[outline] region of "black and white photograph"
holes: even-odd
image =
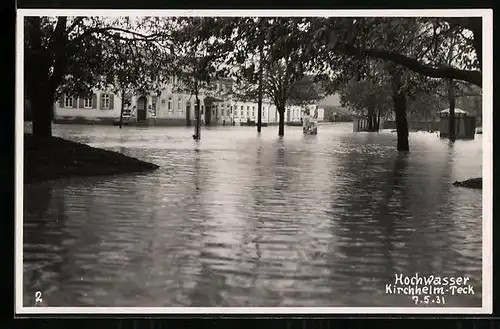
[[[492,11],[483,9],[449,10],[47,10],[18,10],[16,110],[16,313],[43,313],[135,312],[140,313],[319,313],[490,313],[492,305]]]

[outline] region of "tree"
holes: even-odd
[[[412,100],[409,101],[407,109],[408,117],[411,121],[434,121],[437,119],[439,111],[440,111],[446,108],[446,103],[442,97],[438,93],[434,92],[429,92],[425,91],[417,90]]]
[[[368,131],[378,131],[380,127],[380,119],[388,114],[388,110],[392,108],[391,97],[391,91],[385,83],[384,81],[369,79],[360,80],[352,79],[345,87],[340,90],[341,102],[342,106],[348,106],[357,116],[362,117],[368,120]]]
[[[113,40],[119,39],[125,41],[132,47],[151,50],[147,46],[154,42],[168,43],[168,33],[156,18],[144,18],[138,21],[132,21],[128,18],[119,18],[115,20],[111,20],[98,17],[61,17],[26,17],[24,21],[24,70],[25,92],[33,107],[33,134],[42,137],[52,135],[51,126],[53,115],[53,105],[55,100],[64,94],[88,94],[92,88],[106,86],[109,81],[105,76],[109,71],[108,63],[105,59],[108,49],[113,46]],[[161,58],[161,56],[154,56],[151,58]],[[143,30],[149,33],[137,32]],[[154,51],[161,49],[157,46]]]
[[[198,18],[178,18],[176,21],[176,28],[172,35],[176,45],[176,49],[173,60],[174,66],[173,74],[178,78],[179,82],[176,89],[179,91],[183,91],[195,96],[196,102],[195,110],[196,122],[196,128],[193,137],[198,141],[201,137],[201,118],[200,101],[199,97],[202,92],[210,97],[212,83],[220,77],[224,75],[225,69],[222,64],[224,56],[230,50],[227,45],[219,39],[213,37],[212,31],[216,30],[219,25],[219,19],[210,17],[200,17]]]
[[[379,17],[357,18],[343,18],[337,17],[328,19],[318,18],[310,20],[309,28],[307,32],[310,36],[312,51],[320,49],[324,52],[363,57],[369,57],[391,62],[428,77],[460,80],[472,83],[478,86],[482,86],[482,65],[481,61],[482,51],[482,26],[481,18],[476,17],[460,18],[387,18]],[[437,63],[434,60],[443,49],[439,46],[451,38],[460,39],[460,46],[463,50],[463,57],[453,65]],[[389,29],[403,35],[411,36],[411,38],[401,38],[402,42],[395,45],[386,43],[385,35]],[[413,44],[413,48],[418,48],[419,52],[409,53],[405,50],[409,44]]]
[[[316,69],[328,72],[335,82],[333,86],[340,86],[353,77],[358,80],[371,79],[376,75],[375,81],[381,81],[391,93],[396,120],[398,139],[398,150],[405,151],[409,150],[407,112],[408,104],[415,96],[417,90],[426,91],[436,88],[439,80],[422,75],[394,62],[370,56],[363,52],[353,53],[345,50],[346,43],[350,47],[365,48],[375,45],[389,49],[398,49],[399,53],[409,57],[421,57],[428,51],[423,42],[418,42],[422,36],[422,27],[420,21],[415,19],[397,18],[356,18],[314,19],[308,26],[307,34],[316,31],[320,36],[309,36],[318,39],[324,38],[328,41],[313,42],[311,47],[318,53],[314,65]],[[327,20],[331,27],[330,31],[317,26],[325,26]]]
[[[454,128],[453,115],[454,102],[453,89],[453,80],[460,80],[480,86],[482,82],[481,65],[482,45],[481,18],[380,18],[348,18],[312,19],[309,24],[307,32],[313,41],[309,51],[319,53],[318,61],[324,60],[332,66],[336,66],[348,57],[362,63],[365,58],[376,58],[393,64],[389,65],[393,80],[393,91],[397,94],[394,98],[397,122],[402,126],[398,128],[398,149],[404,150],[409,143],[403,141],[408,136],[406,115],[407,97],[413,95],[396,92],[404,85],[398,70],[397,66],[403,67],[424,76],[432,78],[443,78],[449,81],[448,93],[451,111],[450,125]],[[444,46],[454,42],[459,47],[458,56],[452,61],[443,62],[438,59],[451,52]],[[364,69],[360,64],[360,70]]]
[[[300,80],[295,82],[292,86],[289,98],[289,103],[296,105],[308,105],[317,103],[323,99],[326,95],[327,91],[323,85],[324,82],[311,75],[306,75]]]
[[[145,93],[153,91],[160,92],[162,86],[165,82],[169,75],[168,66],[164,64],[169,62],[171,58],[170,54],[164,51],[162,45],[153,43],[146,47],[138,49],[134,47],[126,40],[119,38],[113,38],[113,47],[110,47],[104,55],[105,66],[102,72],[106,82],[116,94],[120,94],[122,104],[120,114],[119,127],[122,129],[123,113],[126,97],[138,93]]]
[[[227,20],[225,40],[230,40],[233,46],[233,53],[228,57],[227,65],[235,65],[240,69],[233,72],[236,80],[242,85],[241,90],[247,90],[250,95],[256,95],[261,98],[265,97],[271,100],[276,107],[279,115],[279,123],[278,136],[284,136],[285,114],[286,105],[291,102],[291,97],[297,82],[303,79],[307,71],[309,61],[304,58],[305,35],[301,31],[301,18],[281,17],[277,18],[244,18]],[[259,59],[259,66],[255,66],[255,59]]]
[[[417,96],[422,93],[428,93],[436,89],[441,81],[438,79],[432,79],[409,70],[404,67],[396,65],[391,62],[386,62],[385,65],[390,81],[390,85],[392,90],[392,97],[394,104],[394,110],[397,132],[397,147],[398,151],[409,151],[409,138],[408,115],[408,109],[411,108],[409,104],[415,101]]]

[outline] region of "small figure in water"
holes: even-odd
[[[311,118],[309,109],[304,110],[303,130],[304,135],[305,134],[312,135],[316,135],[317,133],[317,109],[315,112],[314,116]]]

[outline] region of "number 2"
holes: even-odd
[[[35,294],[35,303],[41,303],[43,301],[42,298],[42,293],[40,291],[36,291]]]

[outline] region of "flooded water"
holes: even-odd
[[[40,290],[48,306],[261,306],[413,306],[412,296],[386,294],[386,284],[394,283],[395,274],[414,275],[467,276],[475,294],[456,296],[445,294],[445,306],[481,306],[482,191],[451,186],[452,182],[482,175],[482,134],[472,141],[457,141],[454,146],[430,133],[410,133],[410,153],[397,153],[395,133],[352,133],[352,124],[320,124],[317,136],[303,136],[301,127],[286,127],[284,139],[277,138],[277,127],[265,127],[259,137],[253,127],[231,127],[204,129],[200,143],[192,139],[192,129],[169,127],[116,127],[67,125],[55,126],[55,135],[116,151],[158,164],[161,168],[153,173],[56,181],[25,186],[24,221],[24,306],[33,306],[34,292]]]

